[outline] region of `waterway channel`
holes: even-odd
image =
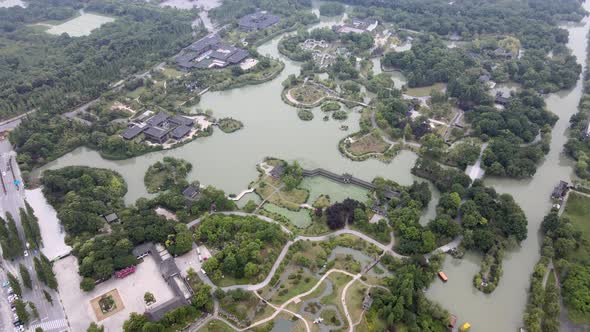
[[[511,194],[524,210],[528,219],[528,238],[522,243],[521,247],[506,253],[503,265],[503,275],[499,285],[491,295],[486,295],[471,287],[473,275],[478,271],[479,258],[473,255],[468,255],[462,260],[447,258],[443,268],[450,281],[444,284],[437,280],[427,292],[428,297],[440,303],[451,312],[457,315],[461,322],[468,321],[473,325],[472,331],[516,331],[522,324],[522,317],[526,304],[530,277],[535,263],[539,260],[540,236],[539,229],[541,221],[551,208],[550,195],[553,188],[560,180],[570,181],[574,177],[573,170],[574,163],[563,154],[563,147],[567,140],[567,133],[570,117],[577,112],[577,106],[582,94],[582,80],[579,80],[573,89],[552,94],[546,98],[548,109],[558,115],[559,119],[552,131],[551,150],[532,179],[518,181],[510,179],[486,178],[485,184],[494,187],[498,192]],[[580,63],[585,67],[587,41],[586,37],[590,26],[590,21],[588,17],[580,24],[569,24],[562,27],[569,31],[569,46]],[[586,10],[590,10],[590,2],[583,4]]]
[[[369,181],[376,176],[382,176],[406,185],[418,179],[409,173],[417,157],[413,152],[403,151],[389,164],[373,160],[354,162],[343,157],[337,149],[338,141],[347,134],[338,129],[343,123],[336,121],[322,121],[321,111],[314,110],[315,120],[306,122],[298,119],[296,109],[285,104],[281,99],[282,81],[290,74],[299,74],[300,65],[281,56],[277,51],[278,37],[261,46],[259,51],[285,62],[285,69],[278,77],[267,83],[227,91],[207,93],[200,102],[199,109],[212,109],[215,117],[233,117],[244,122],[244,129],[232,134],[225,134],[217,130],[211,137],[203,138],[173,150],[152,153],[123,161],[105,160],[96,152],[87,148],[80,148],[45,166],[40,170],[60,168],[71,165],[82,165],[112,169],[120,173],[127,182],[129,191],[125,198],[127,203],[132,203],[139,197],[148,196],[143,183],[143,177],[148,166],[166,156],[183,158],[193,163],[193,170],[189,175],[190,180],[198,179],[204,184],[218,187],[229,193],[239,193],[258,176],[255,165],[268,155],[292,161],[296,160],[305,168],[321,167],[339,173],[347,172]],[[521,181],[489,178],[484,181],[500,192],[512,194],[524,210],[529,220],[528,237],[521,247],[507,253],[503,267],[504,272],[501,282],[493,294],[486,295],[474,289],[471,280],[478,269],[479,257],[468,255],[462,260],[447,259],[443,267],[450,280],[445,285],[436,281],[427,292],[428,297],[438,302],[458,316],[461,322],[468,321],[473,325],[472,331],[514,331],[522,325],[522,316],[526,303],[530,275],[539,255],[539,224],[550,207],[549,196],[553,186],[560,180],[571,180],[573,163],[562,154],[570,116],[576,112],[582,89],[581,80],[574,89],[550,95],[547,99],[548,108],[560,117],[552,132],[551,150],[533,178]],[[589,20],[585,19],[583,24],[563,26],[570,32],[569,45],[580,63],[584,63]],[[353,113],[345,123],[353,131],[358,130],[359,113]],[[430,204],[427,214],[434,217],[434,204]],[[330,24],[323,20],[322,25]],[[587,2],[585,8],[590,10]]]

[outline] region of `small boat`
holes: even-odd
[[[342,125],[341,127],[340,125],[340,130],[346,131],[350,128],[346,125]]]
[[[439,278],[444,282],[447,282],[448,280],[448,278],[444,272],[440,271],[438,273]]]
[[[466,332],[470,330],[471,326],[470,323],[467,322],[465,323],[461,326],[459,330],[462,332]]]

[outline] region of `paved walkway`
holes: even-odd
[[[340,235],[347,234],[356,236],[374,245],[383,251],[382,255],[389,254],[399,259],[409,257],[396,253],[393,249],[394,242],[393,231],[391,234],[391,242],[385,245],[362,233],[355,230],[345,228],[331,233],[319,236],[298,236],[288,242],[283,248],[265,279],[261,282],[257,284],[236,285],[224,287],[220,287],[224,292],[240,289],[248,291],[253,291],[256,296],[272,307],[275,311],[272,315],[253,324],[243,329],[238,328],[224,318],[219,316],[219,302],[214,298],[214,314],[207,317],[203,320],[193,325],[186,330],[191,331],[197,331],[209,322],[216,319],[225,323],[237,331],[244,331],[263,324],[272,320],[282,311],[286,312],[302,320],[306,327],[306,332],[312,332],[308,321],[302,316],[286,309],[289,304],[306,296],[314,292],[325,279],[332,273],[342,273],[351,276],[353,279],[344,287],[341,298],[349,328],[349,332],[353,331],[355,326],[359,324],[364,312],[362,312],[358,322],[354,323],[346,305],[346,294],[349,287],[357,280],[369,288],[374,287],[388,290],[386,287],[368,284],[361,279],[362,274],[354,274],[338,269],[332,269],[323,275],[313,288],[306,292],[298,295],[294,297],[277,307],[264,299],[259,295],[257,291],[267,286],[287,254],[291,245],[298,241],[311,241],[315,242],[324,241]],[[292,232],[271,218],[257,214],[241,212],[216,212],[215,214],[246,216],[254,216],[267,222],[279,224],[285,233],[292,235]],[[434,251],[424,256],[428,258],[433,254],[441,252],[446,252],[459,246],[463,236],[459,236],[451,242],[434,250]],[[216,287],[206,275],[198,273],[205,284]],[[198,225],[205,217],[201,217],[187,224],[189,228]]]
[[[465,173],[469,176],[472,181],[483,178],[485,174],[485,170],[481,168],[481,163],[483,155],[484,152],[488,145],[488,143],[484,143],[481,147],[479,156],[474,165],[469,165],[471,166],[466,167]]]
[[[239,201],[243,196],[249,193],[255,192],[253,191],[255,190],[254,188],[250,188],[250,189],[243,190],[243,191],[238,194],[238,195],[234,197],[230,197],[229,200],[235,201]]]
[[[279,267],[288,252],[290,246],[299,241],[305,241],[318,242],[325,241],[338,236],[347,234],[355,236],[374,245],[384,252],[382,255],[387,254],[399,259],[404,259],[409,257],[398,253],[393,250],[394,240],[393,231],[391,234],[391,241],[388,245],[383,244],[361,232],[352,229],[344,228],[325,235],[315,236],[298,236],[286,243],[265,279],[259,283],[255,284],[235,285],[220,288],[224,291],[229,291],[239,289],[250,291],[257,291],[267,286]],[[265,216],[252,213],[240,212],[217,212],[213,214],[244,216],[253,216],[270,223],[274,223],[280,225],[281,229],[287,234],[292,235],[293,233],[287,228],[271,218]],[[439,253],[447,252],[458,247],[462,240],[463,236],[457,236],[453,241],[434,250],[430,253],[426,254],[425,257],[428,258],[434,254]],[[196,226],[205,218],[201,217],[187,224],[189,228]],[[206,275],[201,274],[201,277],[207,285],[215,286]]]

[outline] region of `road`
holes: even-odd
[[[22,256],[12,261],[3,261],[4,269],[16,276],[20,278],[19,264],[23,264],[28,269],[33,281],[33,288],[30,290],[23,286],[23,300],[32,302],[36,305],[39,315],[39,319],[32,320],[30,324],[31,330],[39,326],[43,328],[45,332],[58,331],[62,331],[67,329],[67,323],[63,309],[59,301],[59,295],[55,292],[46,287],[37,279],[34,267],[33,258],[40,254],[32,252],[26,257]],[[25,195],[23,184],[15,184],[15,181],[22,181],[20,170],[15,160],[16,154],[7,140],[0,141],[0,175],[4,184],[0,189],[0,214],[5,215],[9,212],[15,220],[19,234],[23,244],[26,243],[23,229],[20,220],[19,209],[24,207],[24,199]],[[7,316],[3,314],[1,317],[2,331],[13,331],[13,323],[12,315]],[[43,293],[43,288],[51,294],[53,301],[53,305],[48,303]],[[0,296],[5,300],[6,295],[3,291]],[[1,280],[6,280],[4,274],[2,274]]]

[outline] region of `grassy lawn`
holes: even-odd
[[[219,320],[212,320],[206,325],[208,326],[204,326],[198,331],[201,332],[233,332],[234,329],[233,329],[223,322]]]
[[[359,273],[361,270],[361,264],[357,261],[351,256],[346,255],[336,254],[336,256],[333,262],[334,262],[333,268],[343,270],[352,273]]]
[[[389,144],[386,143],[379,135],[375,133],[370,134],[366,135],[361,138],[353,143],[348,147],[348,151],[357,156],[362,155],[369,153],[383,153],[389,148]]]
[[[177,78],[178,78],[184,75],[184,73],[176,69],[171,67],[165,66],[162,71],[163,74],[167,77],[172,79]]]
[[[213,320],[199,330],[199,332],[233,332],[234,330],[226,324],[218,320]]]
[[[237,300],[229,295],[224,298],[220,301],[222,309],[233,314],[239,319],[243,320],[247,318],[256,308],[260,301],[260,300],[256,295],[249,291],[250,294],[241,299]]]
[[[327,277],[333,284],[334,291],[330,294],[327,295],[320,299],[320,303],[325,305],[326,304],[330,304],[337,305],[341,308],[340,296],[343,288],[345,284],[349,282],[352,278],[350,276],[340,273],[336,272]]]
[[[362,312],[362,304],[367,288],[366,286],[361,283],[357,281],[352,285],[349,288],[346,295],[346,303],[353,322],[357,322],[360,317]]]
[[[582,232],[582,237],[581,246],[568,257],[568,261],[574,263],[586,257],[590,254],[590,197],[582,195],[572,191],[569,195],[564,212],[562,216],[567,216],[574,227]],[[568,312],[568,316],[571,321],[577,324],[590,324],[590,315],[569,310]],[[547,283],[555,281],[553,274],[550,274]]]
[[[574,227],[582,232],[582,236],[584,240],[582,246],[567,259],[571,261],[577,261],[577,257],[586,257],[590,252],[590,197],[571,192],[569,195],[563,215],[568,217]]]
[[[146,87],[142,86],[134,90],[127,93],[127,96],[130,98],[135,99],[142,95],[147,89]]]
[[[342,305],[341,299],[341,295],[344,287],[352,278],[350,276],[339,273],[334,273],[327,277],[332,281],[333,285],[333,292],[320,299],[320,304],[331,304],[336,306],[340,310],[341,317],[345,317],[344,313],[344,309]],[[346,326],[348,325],[346,320],[342,323]]]
[[[329,197],[325,195],[320,195],[315,201],[312,206],[315,208],[326,208],[330,206],[331,204]]]
[[[280,286],[280,290],[271,298],[271,302],[275,304],[281,304],[295,296],[303,293],[309,290],[317,283],[318,279],[312,276],[306,272],[294,272],[289,274],[289,275],[285,282]],[[290,271],[287,268],[286,271]]]
[[[254,322],[268,317],[272,315],[275,311],[273,308],[267,305],[266,305],[262,311],[257,312],[252,321]]]
[[[415,97],[421,97],[430,96],[432,90],[442,91],[447,88],[445,83],[436,83],[432,85],[424,87],[412,88],[407,89],[406,94]]]
[[[292,210],[300,210],[300,205],[306,202],[310,192],[306,190],[297,188],[290,191],[283,189],[279,189],[282,185],[281,181],[268,176],[263,176],[261,180],[257,184],[255,188],[256,192],[262,199],[281,207],[283,207]]]
[[[269,212],[276,213],[285,217],[295,226],[300,229],[304,229],[312,224],[312,219],[310,215],[310,211],[306,209],[300,209],[297,211],[293,211],[270,203],[264,204],[264,209]]]
[[[339,326],[341,323],[339,319],[338,318],[337,313],[335,310],[331,309],[325,309],[320,313],[320,317],[324,319],[323,324],[329,326]]]

